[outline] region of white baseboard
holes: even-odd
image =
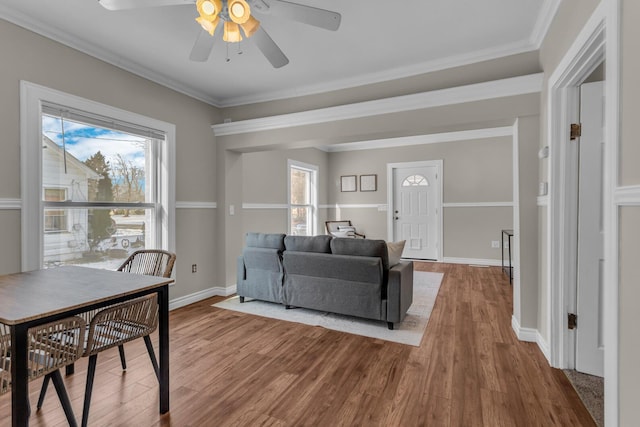
[[[502,266],[502,260],[484,259],[462,258],[448,257],[444,257],[442,262],[446,263],[461,264],[480,265],[493,266]]]
[[[236,293],[236,285],[229,287],[213,287],[187,295],[170,300],[169,305],[169,310],[173,310],[182,307],[195,303],[214,296],[228,296]]]
[[[517,337],[520,341],[531,342],[537,342],[538,330],[531,328],[525,328],[521,327],[517,319],[512,315],[512,327]]]
[[[536,337],[536,342],[539,348],[549,363],[550,365],[551,361],[550,354],[550,349],[548,344],[541,334],[537,330]]]
[[[535,342],[550,365],[550,349],[548,344],[537,329],[531,328],[525,328],[521,327],[517,319],[512,315],[512,327],[517,337],[520,341],[531,342]]]

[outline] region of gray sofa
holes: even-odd
[[[238,294],[242,303],[246,297],[281,303],[288,308],[299,307],[385,321],[391,330],[394,324],[402,321],[412,302],[413,292],[413,262],[402,262],[390,267],[386,243],[382,240],[335,238],[326,235],[306,237],[274,234],[247,233],[246,246],[238,260]]]

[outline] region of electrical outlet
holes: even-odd
[[[500,248],[500,242],[498,241],[491,241],[491,247],[494,248]]]
[[[192,264],[192,273],[197,273],[197,264]]]

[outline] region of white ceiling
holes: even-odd
[[[537,49],[561,0],[403,0],[399,1],[291,0],[299,3],[339,12],[342,16],[342,25],[336,33],[272,16],[255,14],[265,29],[288,57],[291,63],[275,70],[249,40],[241,43],[243,55],[236,55],[237,44],[228,44],[231,62],[225,62],[227,44],[217,39],[210,58],[205,63],[191,62],[188,57],[200,29],[194,19],[198,15],[195,6],[187,5],[120,11],[107,11],[95,0],[1,0],[0,17],[157,82],[217,106],[228,106],[315,93],[393,79],[472,62]]]

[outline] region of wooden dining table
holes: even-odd
[[[11,360],[12,392],[12,427],[28,426],[29,421],[28,388],[28,329],[38,325],[58,320],[84,312],[154,293],[158,294],[159,314],[159,412],[163,414],[169,412],[169,350],[168,287],[174,280],[170,278],[139,275],[114,271],[75,266],[58,267],[0,276],[0,321],[10,327],[12,347]]]

